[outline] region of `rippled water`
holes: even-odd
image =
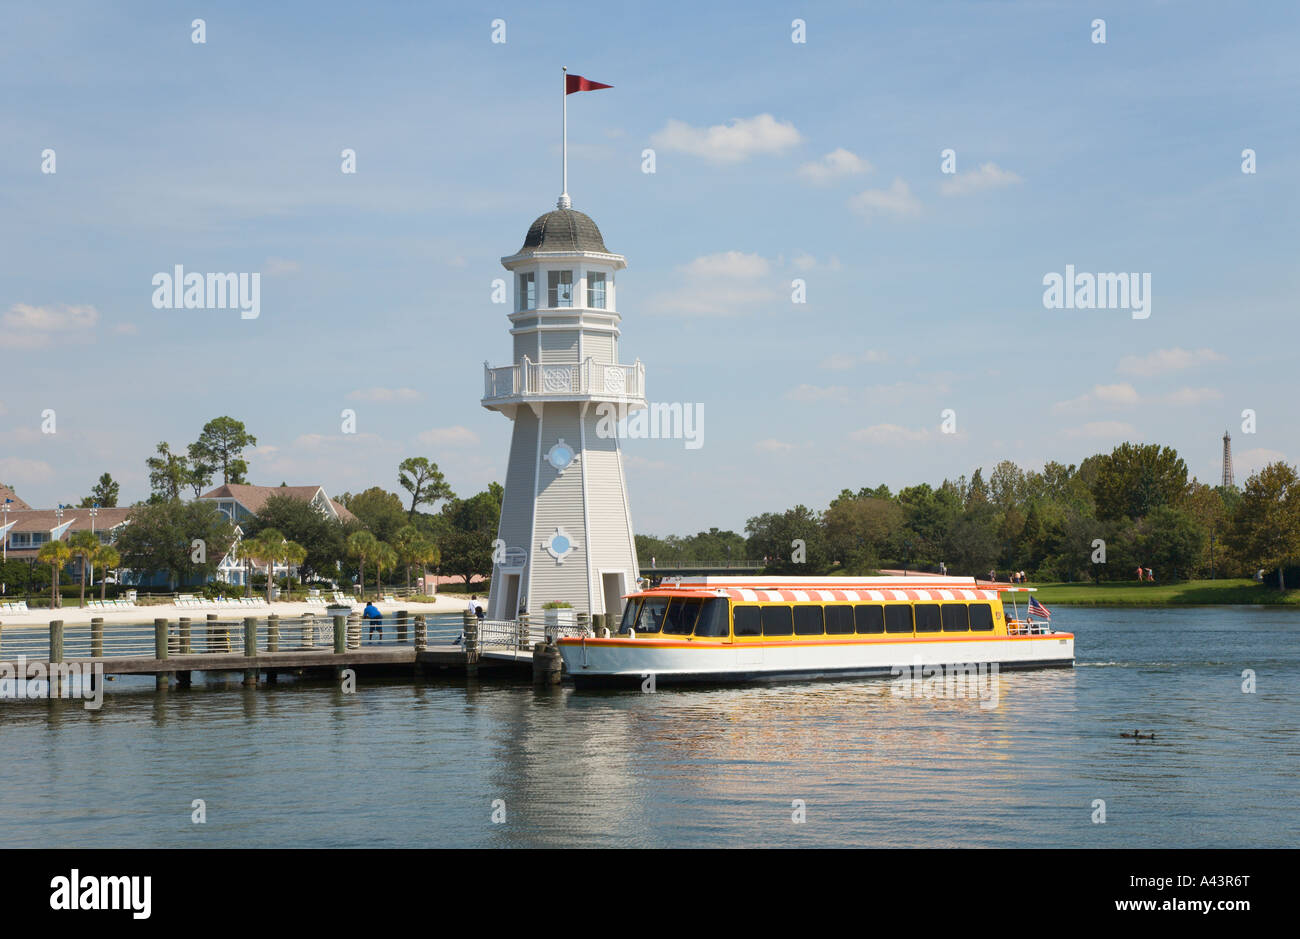
[[[0,837],[7,846],[704,846],[1295,846],[1300,839],[1300,705],[1300,612],[1262,608],[1142,609],[1059,609],[1057,625],[1077,631],[1077,669],[1001,674],[997,707],[981,707],[979,700],[895,697],[887,680],[658,692],[581,692],[490,680],[364,681],[353,696],[324,683],[290,683],[248,691],[231,682],[154,694],[151,679],[115,681],[101,712],[86,712],[78,702],[0,702],[4,765],[0,804]],[[1121,730],[1156,731],[1155,741],[1121,739]],[[194,799],[206,801],[207,823],[191,823]],[[1243,669],[1257,673],[1257,693],[1242,693]],[[1095,799],[1105,800],[1106,823],[1093,824]],[[504,800],[505,823],[492,823],[493,800]],[[806,822],[792,822],[793,800],[803,800]]]

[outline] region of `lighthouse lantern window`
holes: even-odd
[[[560,307],[571,307],[573,303],[573,272],[569,270],[548,272],[548,305],[553,308]]]
[[[597,309],[606,309],[606,275],[602,272],[587,272],[588,286],[588,306]]]
[[[524,310],[536,309],[536,277],[534,271],[518,275],[518,295],[519,309]]]

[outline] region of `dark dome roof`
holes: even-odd
[[[541,216],[533,222],[528,231],[520,253],[532,251],[583,251],[609,253],[598,228],[593,220],[584,213],[571,209],[555,209]]]

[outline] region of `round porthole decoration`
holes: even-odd
[[[542,543],[542,547],[553,557],[558,564],[562,564],[567,556],[577,549],[572,539],[562,526],[558,526],[547,540]]]
[[[544,457],[545,461],[555,469],[558,473],[562,473],[576,459],[576,453],[561,437],[556,444],[551,447]]]

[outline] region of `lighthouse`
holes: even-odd
[[[569,603],[577,612],[620,615],[623,595],[635,588],[638,566],[621,451],[609,414],[624,415],[644,406],[644,365],[620,363],[616,278],[626,266],[625,258],[609,251],[594,220],[571,207],[566,190],[555,209],[537,218],[527,230],[521,249],[500,261],[513,276],[514,302],[509,318],[513,348],[511,364],[495,368],[486,363],[483,407],[499,412],[514,422],[487,614],[490,619],[511,620],[523,612],[538,612],[550,601]]]

